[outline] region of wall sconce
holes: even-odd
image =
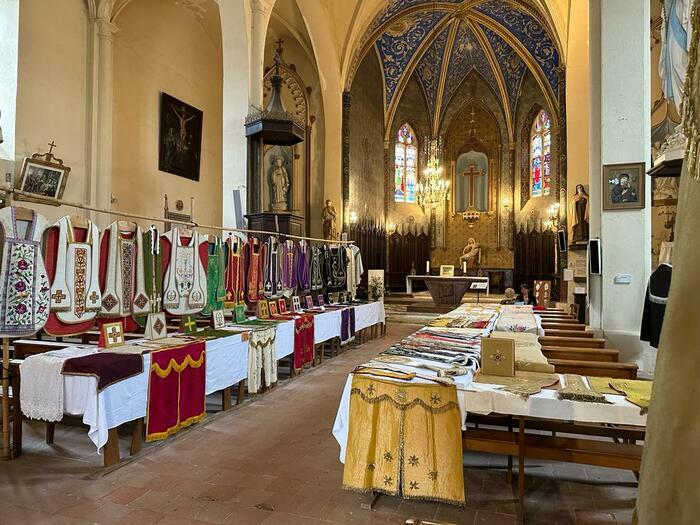
[[[355,224],[358,222],[358,216],[356,212],[354,211],[350,211],[349,216],[349,220],[350,224],[354,225]]]
[[[548,215],[548,221],[552,229],[556,231],[559,227],[559,216],[560,204],[556,203],[549,207],[547,211]]]

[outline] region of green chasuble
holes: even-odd
[[[218,237],[214,237],[214,242],[209,242],[207,280],[207,303],[201,313],[205,316],[211,316],[213,311],[223,309],[226,297],[225,282],[225,265],[224,252],[221,241]]]
[[[145,292],[150,301],[152,313],[161,312],[162,308],[163,274],[162,269],[162,252],[160,244],[160,234],[156,228],[152,227],[143,233],[142,237],[144,245],[144,262]],[[134,318],[140,326],[146,326],[147,315],[143,315]]]

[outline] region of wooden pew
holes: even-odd
[[[550,336],[564,337],[581,338],[594,338],[594,332],[575,330],[545,329],[545,335]]]
[[[72,343],[61,342],[30,339],[17,339],[12,344],[14,352],[14,357],[17,359],[24,359],[30,355],[38,354],[54,350],[58,350],[72,346]]]
[[[607,362],[619,362],[619,350],[607,348],[587,348],[565,347],[542,347],[543,354],[549,359],[573,360]]]
[[[625,379],[636,379],[638,367],[636,364],[625,363],[605,362],[574,360],[548,359],[549,364],[554,365],[556,373],[569,374],[574,374]]]
[[[98,343],[100,335],[100,331],[96,330],[92,330],[82,334],[81,339],[82,344],[89,344]],[[125,341],[137,339],[142,339],[144,336],[144,334],[134,333],[123,333]]]
[[[539,339],[540,344],[544,347],[572,347],[595,348],[605,348],[605,339],[599,338],[577,337],[562,337],[545,335],[547,336],[540,336]]]
[[[566,330],[585,331],[587,327],[583,324],[565,323],[561,323],[553,321],[543,320],[542,327],[546,330]]]
[[[568,326],[585,326],[578,321],[578,319],[572,318],[564,318],[552,317],[540,316],[543,323],[553,323],[560,324]]]

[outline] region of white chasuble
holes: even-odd
[[[108,229],[109,235],[105,277],[100,316],[110,318],[119,318],[131,316],[145,315],[150,312],[150,302],[145,291],[143,236],[140,227],[134,223],[116,221],[110,225]]]
[[[87,234],[84,242],[75,242],[74,228],[69,216],[64,216],[56,224],[59,230],[56,263],[56,270],[51,289],[51,310],[55,312],[58,320],[65,324],[76,324],[94,319],[101,306],[101,296],[98,279],[99,269],[99,232],[97,226],[87,220]]]
[[[33,211],[32,221],[21,221],[17,219],[14,206],[0,210],[0,226],[3,232],[4,242],[2,249],[2,265],[0,269],[0,309],[0,337],[18,337],[32,335],[44,326],[48,318],[50,302],[50,288],[41,250],[41,239],[49,224],[45,218]]]
[[[183,245],[178,229],[175,228],[162,236],[170,242],[170,259],[164,276],[163,307],[170,315],[190,315],[198,313],[203,309],[206,303],[207,291],[206,273],[199,255],[200,235],[194,230],[188,245]]]

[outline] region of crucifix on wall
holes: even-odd
[[[487,212],[489,205],[489,181],[490,175],[489,160],[486,154],[481,151],[471,150],[459,155],[456,161],[453,173],[455,194],[454,195],[454,213],[461,213],[469,209],[475,209],[481,212]]]
[[[467,171],[460,174],[463,177],[467,177],[469,190],[467,206],[476,207],[475,200],[476,202],[476,193],[477,181],[479,177],[483,177],[485,175],[483,171],[479,170],[475,164],[469,164]]]

